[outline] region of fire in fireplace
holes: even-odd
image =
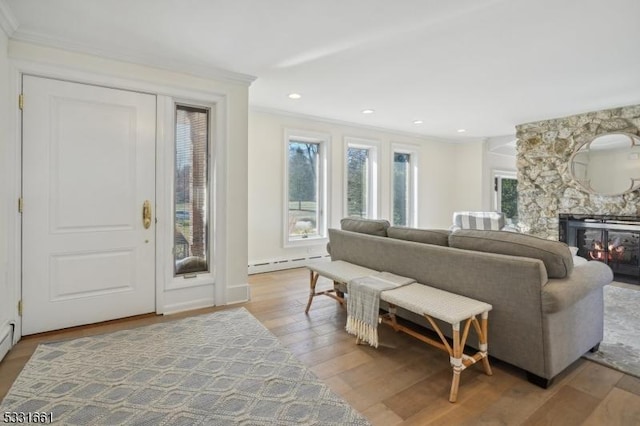
[[[621,244],[619,236],[613,240],[609,240],[607,244],[607,248],[605,251],[604,245],[602,241],[593,241],[593,247],[588,253],[590,259],[595,260],[604,261],[605,259],[610,262],[612,261],[617,262],[624,259],[625,247]]]

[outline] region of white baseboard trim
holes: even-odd
[[[204,298],[190,301],[171,304],[165,306],[163,311],[163,315],[168,315],[180,312],[214,306],[214,298]]]
[[[330,255],[326,254],[324,255],[317,255],[306,257],[302,257],[287,259],[275,259],[266,261],[254,262],[250,263],[248,267],[248,273],[249,275],[288,269],[304,267],[311,262],[330,261]]]
[[[0,359],[1,361],[4,357],[12,347],[14,328],[10,323],[4,323],[0,329]]]
[[[247,282],[244,284],[227,287],[227,301],[226,305],[238,303],[246,302],[250,300],[250,287]]]

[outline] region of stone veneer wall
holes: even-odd
[[[621,196],[604,196],[594,195],[584,191],[572,180],[568,165],[569,158],[577,147],[598,135],[611,132],[626,132],[640,135],[640,105],[635,105],[562,118],[523,124],[516,126],[518,183],[518,210],[522,231],[530,234],[549,239],[558,239],[558,213],[627,215],[640,216],[640,195],[638,190]]]

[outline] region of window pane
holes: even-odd
[[[406,226],[410,226],[410,166],[411,154],[405,153],[394,153],[393,172],[393,222],[395,225]]]
[[[500,211],[504,213],[506,217],[512,219],[515,224],[518,216],[517,201],[517,179],[507,178],[501,178]]]
[[[369,203],[368,197],[369,191],[369,149],[348,147],[347,152],[347,200],[348,216],[368,217]]]
[[[175,167],[175,194],[174,203],[175,219],[174,246],[175,274],[182,274],[208,271],[208,194],[208,168],[209,110],[177,105],[176,110],[176,129],[175,142],[176,146]]]
[[[320,144],[291,140],[289,144],[288,165],[289,179],[288,186],[289,192],[288,197],[289,205],[288,218],[289,228],[288,232],[289,237],[300,238],[306,238],[310,236],[319,236],[318,228],[320,220],[319,213],[319,180],[318,176],[319,164]]]

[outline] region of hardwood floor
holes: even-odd
[[[479,424],[502,425],[640,425],[640,380],[584,359],[578,361],[557,378],[549,389],[545,390],[528,383],[523,371],[492,359],[493,376],[485,376],[480,365],[472,366],[462,374],[458,402],[454,404],[448,402],[451,371],[446,354],[385,326],[379,327],[382,346],[377,349],[355,344],[355,340],[344,331],[346,312],[334,300],[324,297],[316,297],[308,316],[303,313],[308,295],[308,273],[306,269],[298,269],[250,276],[252,300],[244,304],[204,309],[167,316],[147,315],[26,337],[11,350],[0,364],[0,398],[4,397],[13,382],[39,343],[97,334],[241,306],[245,307],[268,328],[303,362],[320,378],[361,412],[375,425],[466,425]],[[321,277],[318,286],[330,287],[329,281]]]

